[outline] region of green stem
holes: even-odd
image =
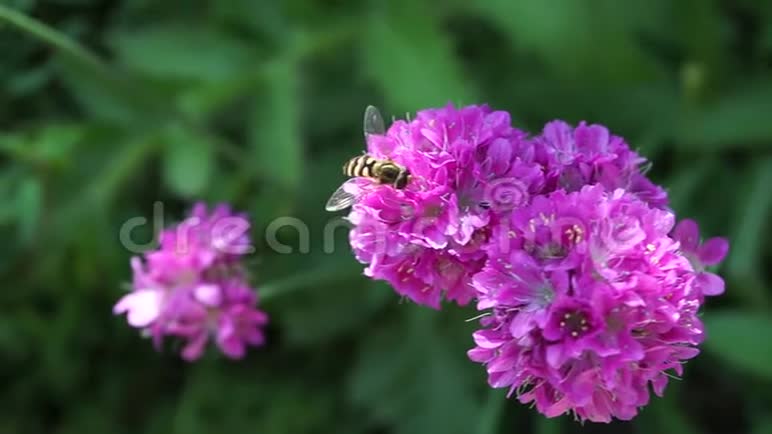
[[[329,284],[330,282],[341,281],[361,274],[361,270],[357,268],[355,273],[353,270],[342,270],[338,267],[330,266],[320,266],[308,272],[301,273],[269,283],[258,287],[258,292],[261,303],[292,293],[305,288],[322,285]]]
[[[561,430],[561,425],[562,421],[565,416],[562,416],[558,418],[547,418],[547,417],[537,413],[535,413],[534,416],[536,418],[535,425],[536,426],[535,430],[536,434],[560,434]]]
[[[504,406],[506,402],[505,393],[502,389],[491,388],[488,393],[488,397],[483,409],[476,432],[478,434],[494,434],[498,432],[499,428],[499,424]]]
[[[51,46],[75,60],[95,70],[99,70],[106,74],[109,68],[101,60],[64,34],[48,26],[33,18],[27,16],[22,13],[5,6],[0,5],[0,21],[4,22],[15,28],[31,35]]]

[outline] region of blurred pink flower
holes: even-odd
[[[143,258],[135,257],[131,260],[133,274],[133,290],[119,300],[113,308],[114,314],[126,314],[129,325],[147,331],[158,347],[166,336],[178,337],[185,342],[181,356],[187,360],[195,360],[201,356],[210,337],[214,339],[217,345],[227,357],[242,358],[248,345],[257,346],[264,343],[263,328],[268,320],[267,315],[256,308],[257,299],[254,291],[249,285],[239,258],[249,251],[248,220],[242,215],[233,214],[227,206],[220,205],[209,213],[204,205],[200,203],[195,205],[190,216],[179,224],[165,230],[160,235],[160,247],[156,250],[145,253]]]

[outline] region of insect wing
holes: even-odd
[[[364,123],[363,127],[364,131],[366,137],[371,134],[378,135],[382,135],[386,133],[385,125],[384,121],[379,111],[376,107],[370,105],[365,109],[364,119]]]
[[[353,205],[357,198],[356,187],[354,183],[357,179],[351,179],[342,184],[330,197],[325,206],[326,211],[333,212],[345,209]]]

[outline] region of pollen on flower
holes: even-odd
[[[559,324],[561,328],[570,333],[573,338],[579,336],[580,332],[585,332],[589,330],[589,326],[585,316],[581,311],[576,311],[573,313],[566,312],[563,316],[563,320],[561,320]]]

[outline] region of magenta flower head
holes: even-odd
[[[559,119],[546,124],[541,135],[535,139],[539,160],[544,165],[546,173],[546,188],[544,192],[562,189],[569,191],[576,191],[587,185],[600,184],[610,191],[620,188],[624,189],[654,207],[663,208],[668,205],[667,193],[660,187],[651,182],[644,174],[647,160],[631,150],[623,138],[611,134],[605,126],[582,122],[574,128]]]
[[[695,267],[683,248],[696,246],[669,237],[674,222],[673,214],[642,201],[638,196],[622,190],[609,191],[601,185],[582,187],[570,193],[560,191],[534,198],[529,205],[516,210],[490,235],[486,265],[473,279],[478,299],[478,308],[490,312],[481,321],[483,328],[474,333],[475,348],[469,351],[471,360],[486,364],[490,386],[507,389],[523,403],[531,402],[548,418],[571,412],[580,420],[608,422],[613,418],[629,420],[649,401],[649,387],[661,397],[668,381],[669,370],[681,375],[684,361],[695,356],[704,335],[698,311],[704,299],[700,279],[701,269]],[[709,244],[701,261],[713,262],[723,256],[725,249]]]
[[[412,121],[395,121],[384,135],[369,135],[368,140],[368,154],[378,159],[389,159],[409,169],[412,177],[404,190],[363,180],[359,185],[359,198],[348,218],[355,226],[350,235],[351,244],[357,258],[368,266],[364,273],[373,278],[386,280],[401,294],[420,304],[438,308],[443,297],[463,305],[472,299],[471,275],[481,269],[485,257],[481,247],[487,239],[490,226],[512,209],[528,203],[530,196],[541,189],[543,181],[542,169],[536,161],[533,146],[521,131],[511,127],[509,114],[502,111],[493,111],[486,106],[470,106],[459,108],[449,105],[442,108],[419,111]]]
[[[199,203],[194,206],[190,216],[181,223],[162,231],[159,249],[145,253],[143,258],[132,257],[133,280],[132,291],[122,297],[114,307],[114,314],[126,314],[129,325],[141,329],[152,338],[158,348],[166,335],[183,339],[182,357],[187,360],[195,360],[201,356],[208,341],[213,339],[221,351],[230,358],[242,358],[248,345],[261,345],[264,341],[263,328],[267,322],[267,315],[256,308],[257,299],[254,291],[249,285],[240,259],[251,250],[248,234],[249,223],[245,216],[232,213],[226,205],[220,205],[209,212],[204,204]]]
[[[706,266],[713,266],[722,262],[729,250],[729,243],[725,238],[717,237],[711,238],[700,244],[699,226],[696,222],[687,218],[678,223],[671,236],[680,242],[681,251],[689,260],[697,272],[697,276],[695,284],[703,294],[708,296],[719,295],[724,292],[724,280],[719,276],[705,270]]]

